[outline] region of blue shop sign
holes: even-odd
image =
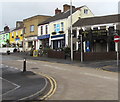
[[[40,36],[36,37],[38,38],[38,40],[49,38],[50,38],[50,34],[45,35]]]
[[[65,37],[65,34],[61,34],[63,35],[59,35],[51,36],[51,38],[56,38],[61,37]]]
[[[21,39],[18,37],[17,36],[15,40],[16,40],[16,41]]]

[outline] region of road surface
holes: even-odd
[[[54,95],[51,95],[53,96],[48,99],[50,100],[118,100],[118,73],[112,72],[108,72],[94,69],[90,68],[76,66],[69,64],[65,64],[52,62],[35,60],[30,59],[28,60],[27,61],[27,70],[39,73],[44,73],[48,75],[53,77],[57,82],[57,88]],[[22,58],[10,56],[3,56],[4,59],[6,59],[2,61],[3,64],[15,67],[19,69],[21,69],[22,68],[23,60]]]
[[[15,102],[19,100],[32,100],[38,98],[38,96],[43,95],[45,92],[46,94],[47,89],[49,89],[49,82],[46,78],[36,74],[30,71],[24,72],[21,71],[21,70],[14,67],[10,67],[6,65],[1,64],[2,72],[2,77],[0,77],[0,81],[2,81],[2,94],[0,94],[1,97],[2,95],[2,100],[5,101],[9,100],[10,101],[11,99],[11,102]]]

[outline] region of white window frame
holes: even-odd
[[[35,25],[30,25],[30,32],[34,32],[35,27],[33,26]]]

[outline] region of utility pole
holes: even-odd
[[[80,36],[81,41],[80,39],[81,43],[81,62],[83,62],[83,42],[82,33]]]
[[[70,25],[71,33],[71,61],[73,61],[73,40],[72,36],[73,38],[72,29],[72,0],[70,0],[70,23],[71,27]]]

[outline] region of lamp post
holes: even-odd
[[[73,61],[73,39],[72,36],[73,38],[72,29],[72,0],[70,0],[70,25],[71,37],[71,61]]]
[[[81,62],[83,62],[83,41],[82,34],[80,35],[81,47]]]

